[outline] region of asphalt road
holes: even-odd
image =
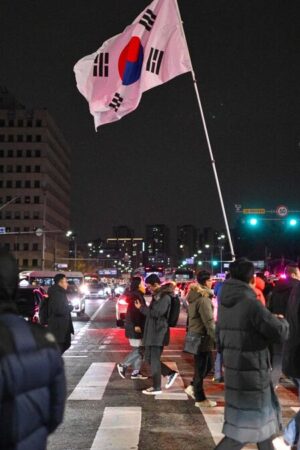
[[[184,324],[187,316],[182,312],[179,327],[171,330],[171,345],[165,349],[163,360],[179,371],[180,375],[170,390],[165,390],[162,396],[156,398],[143,395],[141,390],[151,385],[151,380],[139,381],[130,379],[130,375],[124,380],[120,378],[116,366],[129,351],[129,346],[123,330],[115,327],[115,300],[87,300],[85,316],[78,318],[74,318],[75,334],[71,347],[64,355],[68,387],[68,397],[64,422],[49,439],[48,450],[178,450],[187,449],[191,450],[212,450],[221,437],[224,406],[223,385],[214,385],[211,380],[212,375],[206,380],[205,385],[208,397],[217,401],[217,408],[199,410],[194,405],[194,401],[185,394],[184,389],[189,383],[193,374],[193,362],[190,356],[181,352],[185,333]],[[289,381],[286,379],[278,391],[285,422],[292,416],[299,405],[295,391]],[[288,448],[276,441],[276,449]],[[148,368],[145,365],[142,371],[150,375]]]

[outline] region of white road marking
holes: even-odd
[[[107,363],[92,363],[75,388],[67,400],[101,400],[107,385],[110,377],[115,367],[115,363],[105,362]]]
[[[224,407],[214,407],[212,408],[200,408],[209,430],[216,445],[217,445],[224,436],[222,432],[224,416]]]
[[[91,448],[91,450],[138,450],[139,437],[141,428],[141,422],[142,414],[141,407],[106,407],[104,411],[103,417]]]
[[[99,312],[107,302],[108,301],[110,300],[108,299],[104,301],[98,308],[95,312],[90,319],[90,321],[93,321],[98,314]]]
[[[86,358],[89,356],[85,355],[63,355],[63,358]]]

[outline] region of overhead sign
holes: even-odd
[[[6,227],[0,227],[0,234],[5,234],[6,232]]]
[[[260,214],[262,215],[266,213],[266,210],[263,208],[252,208],[250,209],[244,209],[242,210],[243,214]]]
[[[288,213],[288,209],[287,207],[283,205],[279,205],[276,209],[276,214],[281,217],[285,217]]]

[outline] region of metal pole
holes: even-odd
[[[44,190],[43,193],[43,226],[42,245],[42,270],[45,270],[45,259],[46,241],[46,235],[45,231],[46,219],[46,190]]]
[[[215,178],[217,188],[220,202],[224,220],[228,238],[230,249],[231,254],[234,259],[234,250],[229,227],[226,213],[225,209],[221,190],[219,181],[215,162],[209,137],[207,128],[204,114],[202,106],[199,92],[197,82],[193,68],[189,50],[184,29],[178,4],[178,0],[174,0],[177,9],[179,21],[181,25],[181,29],[183,38],[185,42],[187,51],[191,64],[191,72],[195,91],[202,120],[209,152],[212,166]]]

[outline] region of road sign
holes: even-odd
[[[0,227],[0,234],[5,234],[6,232],[6,228],[4,227]]]
[[[37,237],[41,237],[43,234],[43,229],[41,228],[37,228],[35,231],[35,233]]]
[[[263,208],[253,208],[251,209],[244,209],[242,210],[243,214],[260,214],[262,215],[266,213],[266,210]]]
[[[276,214],[281,217],[285,217],[288,213],[288,209],[287,207],[283,205],[279,205],[276,209]]]

